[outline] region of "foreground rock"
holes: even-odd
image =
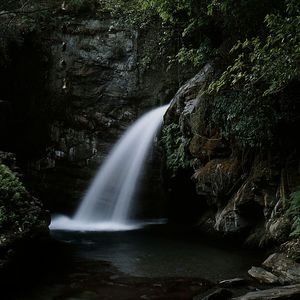
[[[248,274],[262,283],[272,284],[279,283],[279,279],[277,276],[270,272],[260,267],[252,267],[248,272]]]
[[[300,284],[296,284],[298,285],[293,285],[278,287],[261,291],[253,292],[248,293],[240,297],[234,299],[237,300],[254,300],[258,299],[262,300],[267,299],[265,300],[280,299],[299,299],[300,297]]]
[[[275,253],[271,255],[264,261],[263,266],[269,269],[275,274],[279,277],[280,281],[284,284],[293,284],[300,283],[300,264],[295,262],[293,259],[287,257],[285,254],[281,253]]]
[[[265,260],[262,265],[265,268],[259,267],[252,267],[248,272],[249,275],[262,283],[273,284],[279,283],[282,284],[296,284],[300,283],[300,264],[296,262],[283,253],[274,253]]]

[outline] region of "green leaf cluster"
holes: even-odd
[[[300,25],[299,4],[287,3],[285,15],[281,15],[280,13],[267,15],[264,22],[267,30],[267,36],[258,36],[242,41],[238,41],[231,50],[232,53],[236,53],[237,56],[234,61],[223,73],[220,78],[211,84],[209,88],[209,92],[214,93],[226,89],[252,89],[258,87],[262,90],[262,96],[266,96],[270,94],[275,94],[279,92],[289,85],[293,80],[299,80],[300,70]]]
[[[226,44],[233,45],[236,40],[254,36],[261,30],[261,24],[267,14],[272,13],[282,8],[284,0],[280,0],[275,2],[271,0],[242,0],[238,1],[234,0],[204,0],[200,1],[194,0],[176,0],[172,1],[164,0],[149,0],[143,2],[142,6],[145,10],[150,9],[156,11],[164,22],[169,23],[175,30],[179,45],[179,52],[177,56],[180,62],[191,63],[196,66],[203,64],[209,59],[215,58],[222,54],[222,44]]]
[[[35,199],[30,196],[23,185],[19,180],[10,170],[7,166],[0,164],[0,228],[2,232],[9,231],[15,231],[20,232],[25,230],[29,227],[33,226],[39,222],[38,217],[41,212],[41,208]]]
[[[273,124],[277,122],[282,116],[280,113],[277,113],[272,105],[272,100],[270,97],[261,103],[260,101],[259,94],[254,91],[248,91],[233,91],[215,96],[211,116],[211,122],[213,127],[220,128],[220,132],[223,137],[243,147],[249,146],[254,147],[262,146],[263,143],[270,143],[273,137]]]
[[[160,16],[164,21],[168,22],[177,23],[181,21],[180,17],[182,17],[182,15],[192,16],[193,6],[193,1],[189,0],[175,0],[171,1],[161,0],[150,0],[148,1],[143,1],[142,6],[145,9],[152,9],[158,12]]]
[[[9,170],[9,168],[3,165],[0,165],[0,197],[1,201],[18,201],[23,194],[27,192],[26,191],[24,187],[17,177]]]
[[[137,28],[142,28],[147,25],[149,21],[154,17],[155,11],[150,9],[145,9],[144,2],[143,0],[98,0],[99,8],[100,12],[107,12],[109,13],[118,20],[131,26]]]
[[[287,212],[291,219],[292,223],[292,231],[291,235],[299,237],[300,235],[300,189],[298,188],[299,189],[292,193],[291,192],[289,199],[289,207],[287,211]]]
[[[185,47],[182,47],[179,51],[176,56],[179,62],[180,63],[184,65],[191,63],[192,65],[196,67],[200,67],[210,58],[213,53],[213,49],[212,51],[210,44],[209,46],[209,41],[206,41],[201,44],[198,49],[189,49]]]
[[[185,169],[191,166],[191,160],[188,156],[187,148],[190,142],[190,139],[183,136],[180,130],[180,125],[172,123],[163,128],[161,140],[166,154],[166,161],[167,169],[170,170],[173,175],[175,175],[179,168]]]
[[[293,123],[299,122],[299,93],[297,88],[300,78],[300,3],[296,1],[286,1],[284,8],[276,13],[266,14],[262,27],[263,31],[257,36],[243,40],[238,40],[229,53],[234,57],[233,61],[209,86],[207,93],[213,98],[212,105],[212,123],[217,124],[221,130],[223,137],[234,139],[244,147],[248,146],[252,147],[266,145],[276,136],[275,132],[280,122]]]

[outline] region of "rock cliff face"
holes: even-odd
[[[159,24],[154,24],[142,30],[134,30],[105,14],[96,18],[87,15],[83,17],[58,14],[54,23],[49,25],[42,34],[33,32],[24,37],[24,41],[19,45],[11,45],[11,61],[8,69],[11,74],[7,78],[3,69],[2,77],[8,89],[0,96],[3,100],[0,105],[10,112],[6,120],[1,126],[5,134],[3,138],[5,150],[16,152],[25,173],[25,182],[36,191],[40,198],[45,200],[47,207],[54,211],[72,211],[81,197],[96,169],[113,144],[127,127],[141,114],[153,107],[169,101],[171,95],[178,86],[179,82],[184,76],[179,77],[175,67],[166,72],[167,54],[155,58],[151,52],[157,44],[160,33]],[[16,92],[11,91],[10,86],[15,86]]]
[[[205,114],[209,105],[209,100],[203,92],[208,83],[212,80],[214,71],[213,66],[208,64],[200,72],[178,91],[165,117],[165,126],[162,140],[166,155],[165,159],[167,167],[166,174],[169,193],[169,202],[177,205],[170,213],[171,218],[181,221],[185,219],[199,224],[206,230],[231,235],[241,235],[250,242],[257,244],[281,243],[289,239],[290,227],[290,221],[285,213],[287,193],[295,187],[299,178],[298,166],[299,162],[295,150],[276,148],[256,150],[251,148],[242,150],[237,146],[221,137],[220,128],[213,128],[208,125]],[[182,206],[190,206],[190,210],[184,215]],[[189,183],[180,184],[184,180]]]
[[[51,140],[55,142],[58,156],[67,158],[71,161],[79,161],[85,165],[94,161],[98,162],[106,153],[111,144],[130,123],[141,113],[167,99],[169,95],[164,94],[165,89],[170,83],[171,78],[165,78],[157,75],[162,71],[159,66],[152,65],[156,71],[141,74],[139,48],[143,42],[135,30],[130,30],[115,24],[113,19],[108,18],[100,20],[66,20],[62,22],[61,32],[57,32],[51,37],[54,42],[51,51],[53,59],[53,65],[50,71],[50,89],[54,105],[61,106],[62,102],[66,105],[64,113],[65,119],[54,121],[51,127]]]

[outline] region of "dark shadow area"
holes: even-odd
[[[47,69],[49,65],[49,59],[46,54],[46,50],[41,45],[38,36],[32,33],[24,37],[23,41],[19,43],[15,42],[10,43],[8,49],[9,58],[6,66],[2,66],[0,69],[1,88],[0,97],[1,110],[4,117],[1,121],[0,133],[1,143],[1,150],[13,152],[17,154],[19,160],[40,156],[44,152],[48,142],[48,138],[49,108],[47,102],[47,93],[46,89],[47,83]]]
[[[165,193],[167,201],[166,214],[171,223],[186,224],[194,224],[199,218],[203,212],[207,209],[207,205],[205,199],[202,199],[196,192],[195,183],[191,179],[193,172],[190,170],[185,170],[179,169],[175,177],[166,176],[164,184]]]
[[[63,282],[68,273],[72,270],[74,262],[72,257],[74,252],[74,247],[56,240],[52,239],[50,240],[46,240],[22,241],[15,245],[14,250],[10,250],[8,253],[8,261],[5,266],[1,270],[0,276],[2,297],[7,300],[22,299],[28,293],[43,286],[59,281]]]

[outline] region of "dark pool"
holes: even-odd
[[[56,239],[72,244],[76,247],[76,256],[87,260],[104,261],[110,262],[122,272],[126,273],[133,276],[150,277],[199,277],[214,281],[240,276],[247,276],[247,271],[252,265],[257,264],[261,261],[261,254],[254,250],[241,248],[241,245],[230,243],[222,243],[204,237],[198,232],[185,228],[174,227],[166,225],[161,225],[157,226],[149,226],[143,229],[130,231],[112,232],[77,232],[53,231],[52,236]]]
[[[151,225],[137,230],[116,232],[93,232],[51,231],[53,242],[35,246],[23,251],[16,268],[6,286],[4,300],[119,300],[150,299],[175,300],[193,299],[195,295],[200,295],[217,287],[216,283],[221,280],[237,277],[247,278],[247,270],[253,265],[258,265],[262,260],[262,253],[242,247],[238,243],[230,242],[222,242],[218,239],[207,238],[201,233],[190,228],[166,225]],[[250,287],[251,282],[244,288]],[[240,295],[243,291],[237,291]]]

